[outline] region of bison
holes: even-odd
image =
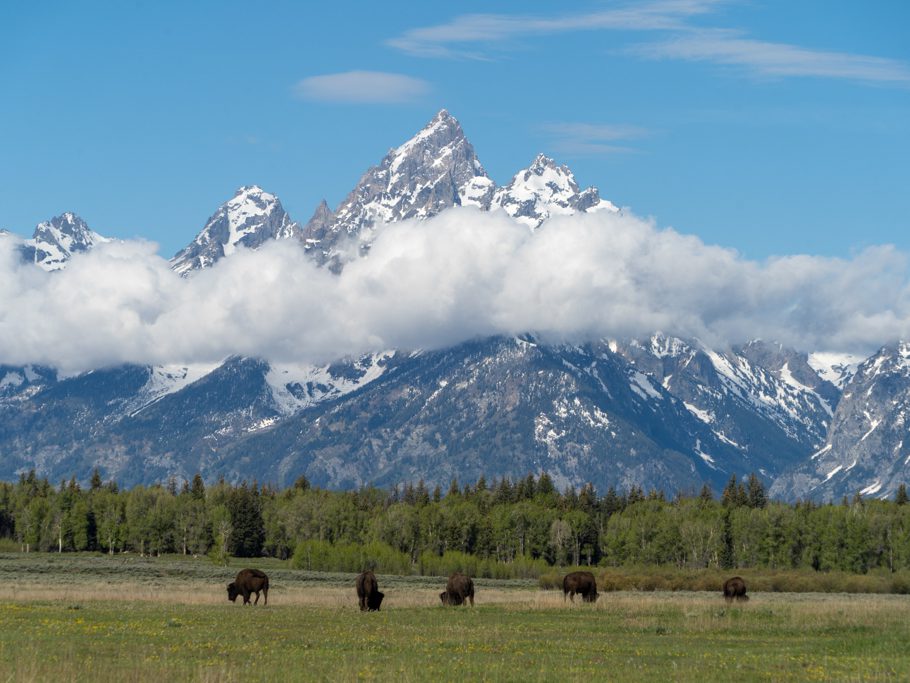
[[[360,611],[379,611],[385,593],[378,591],[378,583],[374,573],[370,570],[366,570],[357,576],[356,581],[356,589],[359,600]]]
[[[564,601],[567,594],[572,602],[576,593],[581,595],[584,602],[596,602],[599,596],[597,590],[596,580],[593,574],[588,571],[578,571],[567,574],[563,580]]]
[[[446,590],[440,593],[440,598],[443,605],[459,606],[464,604],[469,600],[472,607],[474,606],[474,585],[472,579],[459,572],[455,572],[449,578],[447,582]]]
[[[746,593],[746,585],[744,580],[740,577],[736,576],[725,581],[723,585],[723,591],[724,599],[729,603],[734,600],[742,602],[750,600]]]
[[[250,568],[239,571],[234,582],[227,585],[228,598],[231,602],[235,602],[238,595],[243,595],[243,605],[250,604],[250,594],[255,593],[256,597],[253,605],[257,604],[262,591],[264,598],[264,604],[267,605],[268,596],[269,580],[266,574],[259,570]]]

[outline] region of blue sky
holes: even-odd
[[[37,222],[66,210],[78,212],[101,234],[154,239],[167,257],[189,242],[214,210],[240,185],[255,183],[278,195],[294,219],[305,222],[323,196],[335,207],[365,170],[444,107],[459,119],[492,178],[503,184],[541,150],[571,167],[582,185],[594,184],[613,202],[711,243],[734,247],[750,258],[799,253],[847,256],[868,245],[890,243],[910,252],[910,4],[903,2],[815,2],[669,0],[639,3],[387,3],[93,2],[3,3],[0,16],[0,227],[29,235]]]

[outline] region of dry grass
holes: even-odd
[[[227,603],[224,584],[238,569],[174,560],[109,565],[91,558],[67,563],[66,558],[2,558],[0,565],[0,681],[103,681],[396,680],[519,680],[782,681],[910,681],[910,596],[822,593],[794,594],[752,591],[750,603],[726,605],[719,592],[617,591],[603,594],[595,605],[564,601],[561,591],[539,591],[532,582],[476,581],[476,608],[442,608],[438,598],[444,579],[379,576],[386,599],[379,614],[360,614],[351,575],[322,575],[293,571],[276,563],[262,565],[272,578],[269,607],[248,609]]]

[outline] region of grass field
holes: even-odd
[[[442,608],[437,597],[445,581],[426,577],[378,577],[387,597],[381,613],[359,613],[351,575],[305,573],[287,569],[284,563],[256,562],[271,576],[270,605],[249,609],[227,602],[224,586],[241,565],[223,569],[203,560],[0,554],[0,681],[41,680],[145,681],[176,680],[225,681],[272,680],[647,680],[660,681],[795,680],[910,680],[910,596],[882,595],[754,593],[749,604],[730,607],[716,593],[606,592],[595,605],[564,603],[561,593],[538,590],[532,581],[477,581],[477,608]]]

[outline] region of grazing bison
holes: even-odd
[[[744,581],[741,577],[736,576],[725,581],[723,585],[723,593],[725,600],[729,603],[735,600],[743,602],[750,600],[746,593],[746,585]]]
[[[581,595],[584,602],[596,602],[599,596],[597,590],[596,581],[594,575],[588,571],[578,571],[567,574],[563,580],[564,601],[567,594],[572,602],[576,593]]]
[[[474,606],[474,585],[472,579],[459,572],[455,572],[449,578],[447,583],[446,590],[440,593],[440,598],[443,605],[459,606],[464,604],[468,599],[472,607]]]
[[[269,584],[269,580],[266,574],[259,570],[255,569],[242,569],[237,575],[234,582],[227,585],[228,599],[234,603],[238,595],[243,596],[243,605],[250,604],[250,594],[255,593],[256,597],[253,605],[257,604],[262,591],[264,598],[264,604],[267,605]]]
[[[371,570],[366,570],[357,576],[356,581],[356,589],[359,600],[360,611],[379,611],[385,593],[378,591],[378,583],[374,574]]]

